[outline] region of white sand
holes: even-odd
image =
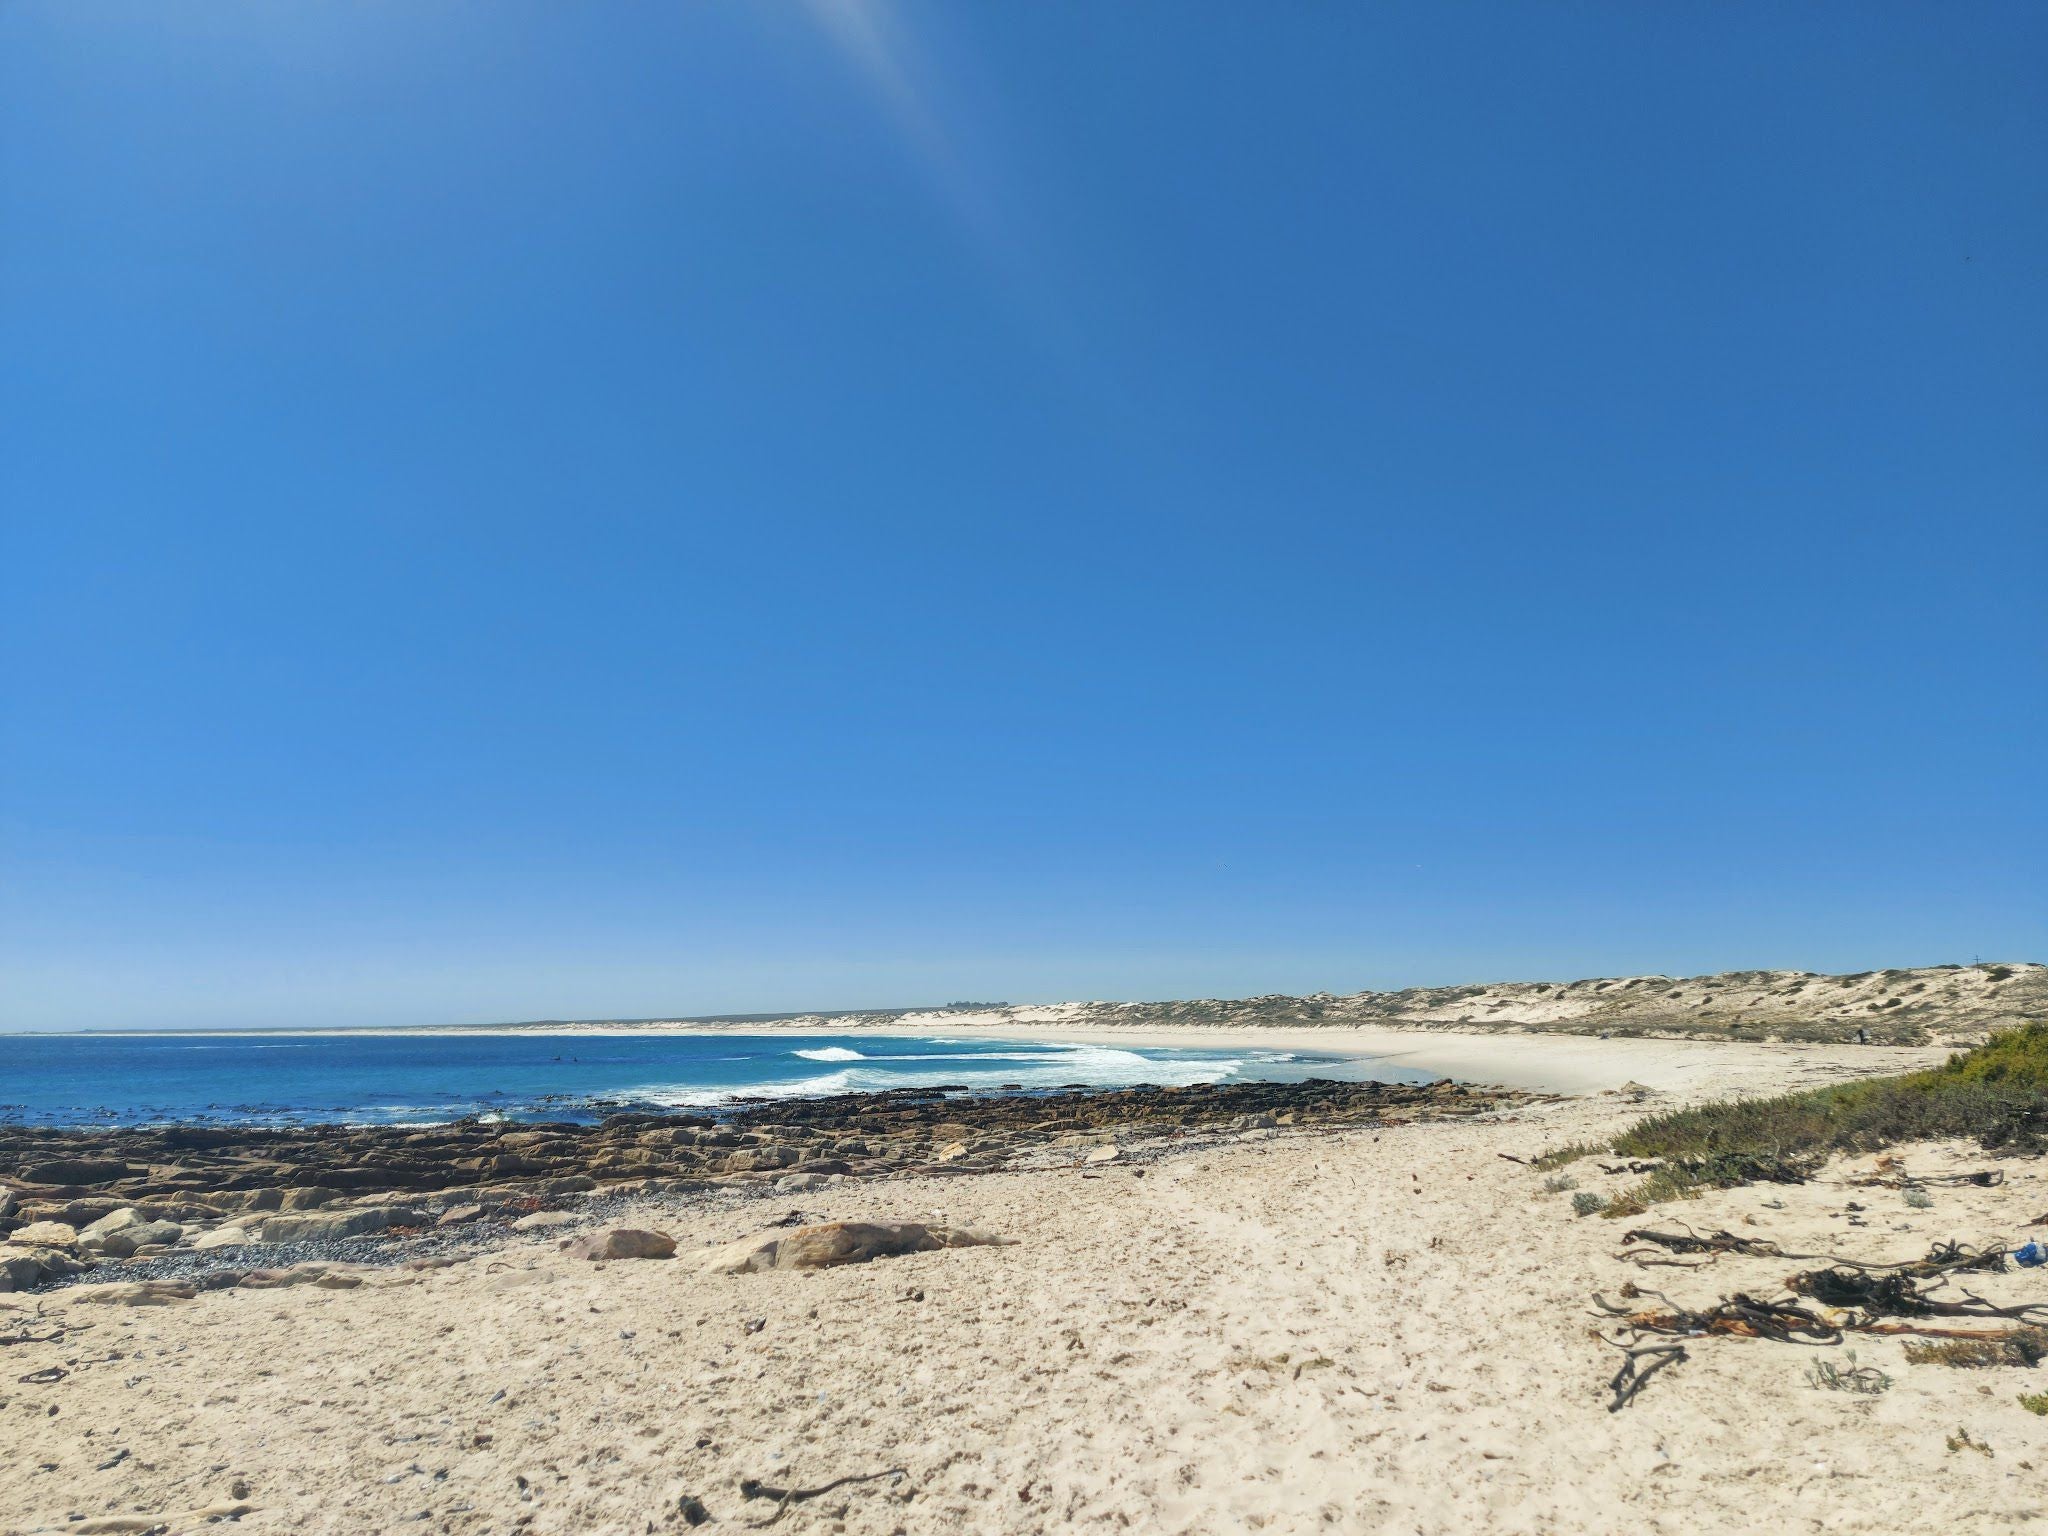
[[[529,1241],[451,1269],[346,1291],[217,1292],[156,1310],[105,1308],[45,1297],[40,1311],[94,1327],[61,1343],[0,1350],[0,1530],[63,1529],[70,1515],[168,1514],[226,1501],[245,1479],[249,1530],[624,1533],[683,1530],[677,1496],[694,1494],[727,1529],[774,1512],[738,1494],[742,1476],[798,1486],[899,1465],[907,1474],[787,1508],[779,1531],[1495,1532],[1980,1531],[2030,1523],[2048,1506],[2048,1423],[2016,1405],[2048,1372],[1906,1366],[1896,1339],[1857,1345],[1898,1384],[1876,1399],[1816,1391],[1802,1373],[1819,1352],[1752,1340],[1703,1340],[1623,1414],[1605,1411],[1616,1354],[1593,1338],[1589,1294],[1634,1279],[1689,1304],[1780,1285],[1789,1262],[1732,1258],[1710,1269],[1634,1271],[1611,1257],[1625,1224],[1577,1218],[1536,1172],[1501,1159],[1611,1130],[1644,1108],[1608,1094],[1478,1120],[1330,1134],[1282,1132],[1145,1165],[851,1185],[762,1203],[761,1218],[796,1204],[823,1217],[945,1218],[1020,1240],[818,1273],[704,1277],[687,1256],[757,1226],[753,1217],[652,1204],[633,1219],[681,1238],[683,1259],[591,1266]],[[1653,1225],[1730,1226],[1795,1248],[1908,1258],[1938,1238],[2025,1237],[2021,1223],[2048,1210],[2048,1171],[2015,1159],[2001,1189],[1936,1190],[1933,1210],[1834,1182],[1736,1191],[1656,1211]],[[1495,1078],[1607,1088],[1629,1078],[1681,1097],[1777,1088],[1928,1059],[1937,1053],[1410,1035],[1408,1061]],[[2044,1270],[1973,1278],[1972,1288],[2001,1301],[2048,1298]],[[1981,1152],[1907,1148],[1916,1169],[1984,1166]],[[15,1384],[22,1372],[69,1361],[72,1374],[54,1385]],[[0,1333],[34,1318],[31,1310],[0,1311]],[[1849,1226],[1847,1200],[1868,1205],[1867,1226]],[[1959,1429],[1993,1450],[1949,1449]],[[1578,1165],[1589,1188],[1618,1185]]]

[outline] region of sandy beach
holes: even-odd
[[[9,1347],[0,1530],[186,1531],[225,1511],[246,1530],[626,1533],[767,1521],[791,1530],[903,1533],[974,1531],[1940,1531],[2002,1528],[2039,1518],[2048,1424],[2015,1404],[2039,1373],[1905,1365],[1897,1339],[1859,1340],[1859,1358],[1896,1378],[1882,1397],[1819,1391],[1805,1373],[1818,1351],[1752,1339],[1704,1339],[1621,1413],[1607,1411],[1618,1352],[1596,1339],[1593,1297],[1633,1279],[1690,1305],[1781,1284],[1787,1261],[1730,1256],[1705,1269],[1633,1269],[1614,1258],[1624,1223],[1581,1217],[1518,1157],[1611,1131],[1654,1106],[1803,1085],[1920,1063],[1939,1053],[1637,1041],[1427,1037],[1412,1052],[1482,1053],[1491,1077],[1572,1088],[1578,1096],[1467,1120],[1333,1131],[1259,1130],[1175,1156],[1126,1145],[1115,1159],[973,1178],[860,1180],[741,1206],[655,1196],[602,1223],[660,1230],[679,1242],[674,1259],[596,1264],[560,1251],[561,1232],[524,1235],[444,1269],[368,1271],[352,1289],[225,1290],[146,1307],[96,1305],[90,1287],[6,1299],[0,1331],[56,1338]],[[1765,1234],[1790,1250],[1910,1259],[1938,1239],[2015,1238],[2048,1204],[2041,1163],[2007,1158],[2001,1187],[1938,1190],[1930,1210],[1829,1177],[1799,1187],[1750,1187],[1655,1211],[1656,1222]],[[705,1274],[702,1257],[794,1207],[807,1219],[944,1221],[1009,1240],[813,1272]],[[1983,1152],[1944,1145],[1901,1150],[1916,1172],[1984,1166]],[[2000,1302],[2036,1297],[2039,1271],[2014,1271],[1971,1286]],[[799,1503],[743,1495],[743,1481],[800,1490],[900,1468]],[[1619,1185],[1581,1162],[1583,1188]]]

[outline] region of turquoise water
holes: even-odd
[[[428,1123],[471,1115],[589,1121],[625,1109],[712,1109],[741,1099],[952,1085],[983,1092],[1308,1078],[1426,1081],[1433,1075],[1332,1054],[1238,1049],[1165,1049],[941,1037],[465,1031],[444,1033],[301,1033],[128,1036],[0,1035],[0,1123],[53,1125],[147,1123],[158,1121]]]

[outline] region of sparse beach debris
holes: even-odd
[[[1684,1362],[1690,1357],[1683,1344],[1662,1344],[1642,1346],[1622,1346],[1625,1359],[1608,1385],[1615,1395],[1609,1406],[1609,1413],[1618,1412],[1634,1400],[1655,1373],[1669,1366]]]
[[[1641,1265],[1672,1262],[1658,1258],[1647,1248],[1639,1248],[1631,1245],[1650,1244],[1683,1255],[1707,1255],[1706,1262],[1711,1262],[1722,1253],[1734,1253],[1748,1256],[1785,1257],[1775,1242],[1761,1239],[1746,1239],[1725,1231],[1719,1231],[1703,1236],[1689,1230],[1681,1233],[1656,1231],[1648,1229],[1633,1229],[1623,1234],[1624,1249],[1615,1256]]]
[[[1738,1292],[1703,1310],[1685,1310],[1657,1292],[1644,1291],[1637,1294],[1654,1296],[1665,1304],[1669,1311],[1630,1310],[1613,1305],[1596,1293],[1592,1299],[1607,1315],[1619,1318],[1635,1332],[1678,1336],[1715,1335],[1772,1339],[1780,1342],[1825,1345],[1840,1343],[1843,1327],[1792,1301],[1769,1301]]]
[[[179,1512],[97,1517],[67,1523],[60,1528],[69,1536],[140,1536],[144,1533],[159,1531],[170,1533],[217,1522],[236,1520],[257,1512],[257,1507],[240,1500]]]
[[[813,1488],[801,1489],[784,1488],[751,1478],[743,1478],[739,1484],[743,1499],[771,1499],[777,1502],[777,1510],[765,1520],[749,1523],[759,1526],[769,1525],[780,1519],[790,1505],[814,1499],[843,1487],[874,1482],[884,1478],[899,1479],[907,1475],[906,1469],[898,1467],[865,1474],[851,1474]]]
[[[1891,1159],[1892,1167],[1897,1170],[1850,1178],[1846,1182],[1853,1187],[1879,1187],[1899,1189],[1911,1189],[1924,1186],[1947,1187],[1996,1187],[2005,1181],[2005,1171],[2001,1169],[1976,1170],[1940,1175],[1914,1175],[1904,1172],[1897,1159]]]

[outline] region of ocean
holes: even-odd
[[[464,1030],[444,1032],[245,1033],[77,1036],[0,1034],[0,1124],[109,1126],[166,1122],[424,1124],[475,1116],[588,1122],[625,1110],[715,1109],[741,1100],[950,1085],[986,1092],[1310,1078],[1420,1082],[1436,1075],[1336,1053],[1220,1048],[1178,1049],[950,1037]]]

